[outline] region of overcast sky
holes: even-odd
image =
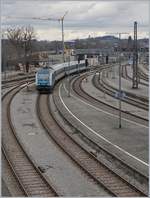
[[[86,38],[90,35],[92,37],[100,36],[115,32],[128,32],[132,35],[133,30],[133,26],[134,20],[138,22],[138,38],[148,37],[149,21],[149,0],[123,0],[109,1],[105,0],[101,1],[64,1],[36,0],[1,0],[2,19],[1,21],[2,25],[2,29],[6,29],[8,27],[21,26],[25,26],[30,25],[34,27],[38,40],[61,40],[61,23],[57,21],[53,21],[35,20],[31,17],[36,17],[47,18],[49,17],[57,19],[64,15],[65,12],[68,11],[64,21],[65,39],[66,40],[81,38]],[[26,19],[29,17],[30,19]]]

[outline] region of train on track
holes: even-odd
[[[87,69],[87,66],[85,60],[81,60],[79,64],[78,61],[73,61],[69,63],[65,63],[54,65],[53,68],[47,66],[38,70],[36,74],[36,87],[39,92],[46,92],[51,93],[56,82],[62,78],[68,75],[72,75],[71,74],[83,71]]]

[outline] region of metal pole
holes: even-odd
[[[69,66],[68,79],[68,97],[70,97],[70,49],[69,51]]]
[[[25,53],[24,51],[25,55],[24,60],[25,64],[25,68],[26,76],[26,82],[27,92],[28,90],[28,78],[27,65],[27,56],[26,45],[26,41],[25,39],[24,47]]]
[[[4,70],[4,78],[6,81],[6,70]]]
[[[100,82],[100,70],[99,72],[99,78],[98,78]]]
[[[64,19],[62,18],[61,20],[62,24],[62,52],[63,58],[63,62],[65,62],[64,51],[64,30],[63,21]]]
[[[80,76],[80,72],[79,63],[79,56],[77,60],[78,62],[78,73]]]
[[[118,33],[112,33],[110,34],[115,34],[119,35],[119,98],[118,96],[119,102],[119,128],[121,128],[122,127],[121,122],[121,107],[122,97],[121,82],[121,34],[129,34],[125,32],[120,33],[116,32]]]
[[[119,33],[119,128],[121,128],[121,33]]]

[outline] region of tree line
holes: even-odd
[[[38,41],[36,38],[36,34],[33,27],[29,26],[26,27],[24,26],[20,27],[16,27],[6,29],[5,35],[2,35],[2,70],[7,69],[8,69],[8,67],[16,66],[20,62],[24,64],[24,65],[28,65],[28,63],[32,61],[32,53],[34,52],[49,51],[53,51],[53,53],[58,54],[62,51],[62,42],[60,41]],[[65,48],[83,49],[100,48],[117,48],[116,44],[118,43],[118,38],[117,38],[113,36],[106,36],[102,37],[98,37],[94,38],[90,37],[85,39],[75,39],[73,45],[66,41],[65,44]],[[133,41],[131,37],[127,38],[129,39],[122,39],[121,42],[122,46],[122,50],[128,50],[132,51],[133,45]],[[141,46],[140,42],[144,41],[142,40],[137,43]],[[149,40],[145,40],[146,43]]]

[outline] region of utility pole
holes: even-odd
[[[61,21],[62,31],[62,50],[63,58],[63,62],[65,62],[65,57],[64,53],[65,55],[64,48],[65,48],[64,43],[64,18],[65,16],[68,12],[69,11],[65,12],[64,16],[62,17],[60,17],[62,18],[58,20]]]
[[[121,121],[121,112],[122,106],[121,105],[123,94],[122,95],[121,82],[121,69],[122,71],[121,66],[121,35],[124,34],[129,34],[127,33],[119,33],[119,128],[123,127],[122,126]]]
[[[74,47],[74,45],[75,41],[71,40],[73,41],[69,41],[69,45],[68,54],[69,58],[68,62],[69,60],[68,65],[68,97],[70,97],[71,96],[70,91],[71,91],[70,78],[70,69],[71,63],[70,65],[71,59],[71,51],[70,46]]]
[[[121,125],[121,108],[122,110],[121,104],[122,100],[121,91],[122,93],[121,86],[121,33],[119,33],[119,128],[123,127]]]
[[[138,87],[138,54],[137,39],[137,22],[134,22],[134,38],[133,53],[133,73],[132,84],[132,88],[133,88],[137,89]]]
[[[122,126],[121,120],[122,114],[121,116],[122,106],[121,104],[123,95],[122,93],[121,82],[121,35],[124,34],[129,34],[124,32],[123,32],[121,33],[107,33],[110,34],[117,34],[119,37],[119,47],[118,45],[119,49],[119,91],[117,95],[118,95],[119,105],[119,128],[123,127]]]
[[[62,50],[63,58],[63,62],[65,62],[64,49],[65,48],[64,45],[64,28],[63,19],[61,19],[62,27]]]
[[[7,59],[7,55],[6,57],[7,51],[6,53],[7,49],[6,47],[5,40],[5,35],[4,37],[5,33],[2,33],[2,39],[1,44],[2,46],[3,48],[2,53],[1,63],[2,67],[1,70],[2,68],[2,72],[4,72],[4,78],[6,81],[6,68],[8,60]],[[3,47],[3,46],[4,44],[5,46]]]
[[[68,97],[70,97],[70,48],[69,50],[69,61],[68,74]]]

